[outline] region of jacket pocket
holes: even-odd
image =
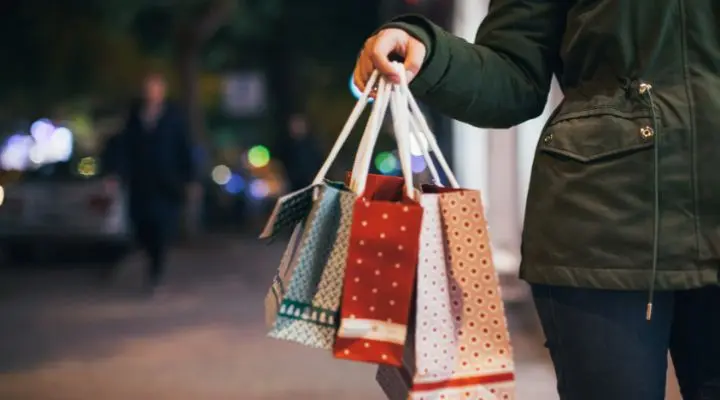
[[[644,268],[652,251],[653,186],[655,133],[651,114],[625,114],[609,108],[569,113],[559,113],[544,130],[533,167],[526,208],[526,216],[523,233],[523,258],[540,265],[548,265],[578,268],[596,268],[606,270]]]
[[[650,112],[629,114],[620,112],[610,108],[598,108],[590,110],[557,115],[548,125],[543,133],[539,147],[541,152],[567,157],[579,162],[588,163],[620,156],[653,147],[655,140],[655,130]]]

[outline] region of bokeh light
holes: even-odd
[[[225,185],[225,189],[228,193],[233,194],[237,194],[242,193],[245,188],[245,181],[240,175],[236,174],[232,174],[228,181]]]
[[[398,170],[398,161],[394,154],[387,152],[382,152],[377,154],[375,158],[375,168],[383,174],[391,174]]]
[[[0,154],[0,164],[4,170],[9,170],[22,171],[28,169],[30,149],[34,146],[34,140],[30,136],[23,134],[15,134],[8,139]]]
[[[35,145],[30,148],[28,155],[29,160],[34,164],[39,165],[43,164],[44,160],[44,152],[43,145],[45,144],[40,144],[36,143]]]
[[[30,132],[31,136],[37,141],[40,142],[49,140],[51,136],[55,130],[55,126],[47,119],[41,119],[36,121],[31,125]]]
[[[97,161],[92,157],[85,157],[80,160],[78,164],[77,170],[80,175],[85,177],[89,177],[94,176],[97,172]]]
[[[427,164],[423,156],[413,156],[411,160],[411,168],[413,173],[420,173],[422,172],[427,168]]]
[[[251,166],[257,168],[261,168],[267,166],[270,161],[270,153],[267,147],[261,145],[257,145],[248,150],[248,160]]]
[[[260,199],[264,198],[268,196],[270,191],[268,185],[263,179],[258,179],[251,182],[249,189],[250,190],[250,194],[253,198]]]
[[[211,173],[212,180],[219,185],[224,185],[228,183],[231,179],[232,175],[230,168],[224,165],[219,165],[214,167]]]
[[[4,202],[5,196],[5,191],[3,187],[1,185],[0,188],[0,205],[1,207]]]
[[[49,140],[49,145],[45,157],[50,162],[64,162],[69,160],[73,152],[74,135],[67,127],[60,127],[55,129]]]

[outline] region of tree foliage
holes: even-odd
[[[143,72],[150,68],[173,72],[179,77],[180,91],[194,121],[194,130],[202,131],[203,116],[200,104],[202,71],[221,71],[249,67],[260,68],[268,72],[273,89],[273,103],[280,118],[292,110],[302,107],[307,98],[336,98],[331,89],[346,91],[347,80],[357,51],[363,40],[376,26],[378,0],[66,0],[60,1],[32,0],[4,0],[0,5],[0,41],[5,57],[0,66],[0,111],[10,115],[45,113],[57,104],[78,98],[120,99],[132,95]],[[311,105],[309,111],[322,109]]]

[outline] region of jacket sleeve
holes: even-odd
[[[411,85],[412,91],[425,103],[454,118],[480,127],[495,128],[508,128],[542,114],[549,93],[552,76],[561,66],[559,54],[569,6],[567,0],[492,0],[488,14],[482,23],[472,44],[447,32],[423,17],[414,15],[402,16],[384,26],[403,29],[427,45],[428,53],[422,69]]]

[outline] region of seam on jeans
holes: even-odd
[[[560,334],[560,330],[557,326],[557,322],[555,306],[555,301],[552,288],[551,286],[546,286],[550,305],[550,314],[553,331],[556,340],[555,347],[555,353],[558,358],[555,362],[555,366],[557,381],[559,395],[563,397],[566,392],[566,388],[564,368],[562,366],[564,363],[564,355],[560,354],[563,347],[563,341]]]

